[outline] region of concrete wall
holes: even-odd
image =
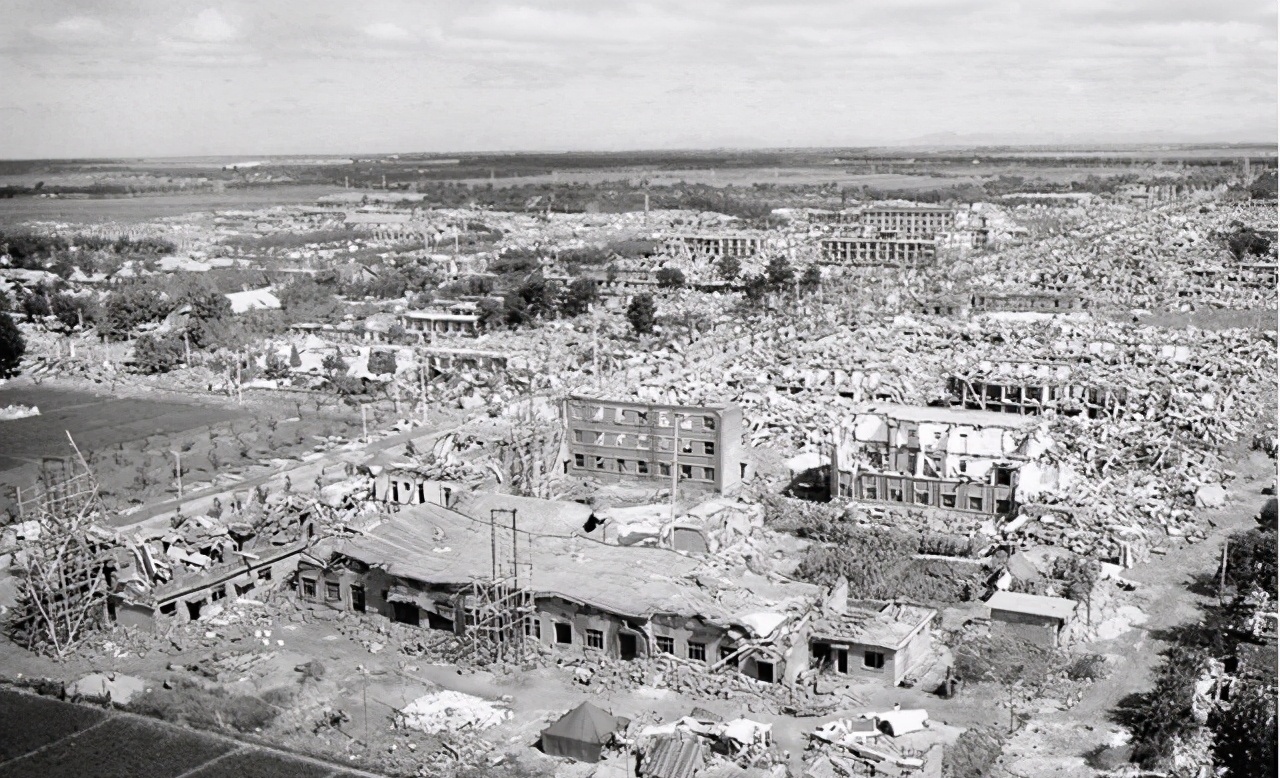
[[[1063,622],[1059,619],[996,609],[991,609],[991,627],[994,632],[1019,637],[1036,645],[1052,648],[1058,646],[1058,638]]]
[[[156,597],[156,622],[176,621],[180,623],[192,620],[189,603],[200,603],[203,608],[215,603],[225,604],[241,596],[255,597],[258,592],[276,589],[291,579],[298,567],[301,548],[268,562],[256,562],[249,559],[250,564],[227,567],[223,575],[216,571],[205,574],[199,586],[177,589]],[[142,626],[147,626],[140,610],[146,610],[145,606],[132,609],[127,618]],[[123,611],[122,607],[117,609],[117,619]]]

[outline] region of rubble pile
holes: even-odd
[[[1220,307],[1239,309],[1275,306],[1275,285],[1255,287],[1206,283],[1203,269],[1224,270],[1234,261],[1220,236],[1228,232],[1233,221],[1274,227],[1274,209],[1244,204],[1229,208],[1206,208],[1192,199],[1149,208],[1119,203],[1099,203],[1089,206],[1073,228],[1041,239],[967,259],[954,287],[983,292],[1004,292],[1033,290],[1068,291],[1084,296],[1092,307],[1166,309],[1177,308],[1191,301],[1204,301]]]

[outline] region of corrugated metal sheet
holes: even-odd
[[[683,739],[673,736],[665,736],[657,739],[646,752],[641,767],[641,777],[646,778],[691,778],[705,761],[705,746],[697,739]]]

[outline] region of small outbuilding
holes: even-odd
[[[616,732],[630,723],[628,719],[614,716],[589,702],[584,702],[541,732],[541,744],[543,752],[551,756],[566,757],[577,761],[600,762],[602,748],[612,740]]]
[[[1002,631],[1019,636],[1035,644],[1050,647],[1057,647],[1062,631],[1074,616],[1077,603],[1070,599],[1004,591],[999,591],[987,601],[993,626],[999,625]]]

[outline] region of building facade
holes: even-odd
[[[954,231],[956,224],[956,215],[953,209],[943,206],[915,205],[913,206],[876,206],[863,209],[859,215],[859,223],[884,235],[893,235],[899,237],[927,238],[937,234]]]
[[[679,483],[684,487],[727,493],[738,486],[745,471],[742,455],[742,413],[738,405],[706,406],[683,406],[571,396],[563,401],[566,447],[565,472],[572,476],[591,476],[608,480],[671,480],[673,466],[678,468]]]
[[[918,267],[932,264],[936,258],[937,247],[934,241],[926,239],[905,239],[850,237],[836,237],[821,241],[821,256],[826,263],[854,266],[895,266]]]
[[[829,490],[833,498],[997,516],[1011,516],[1023,501],[1057,485],[1057,470],[1038,460],[1051,444],[1038,423],[1024,417],[979,411],[883,404],[869,406],[835,429]]]
[[[764,247],[764,238],[760,236],[728,235],[679,235],[668,238],[666,242],[667,252],[677,255],[688,255],[692,257],[720,258],[725,257],[751,257],[761,252]]]

